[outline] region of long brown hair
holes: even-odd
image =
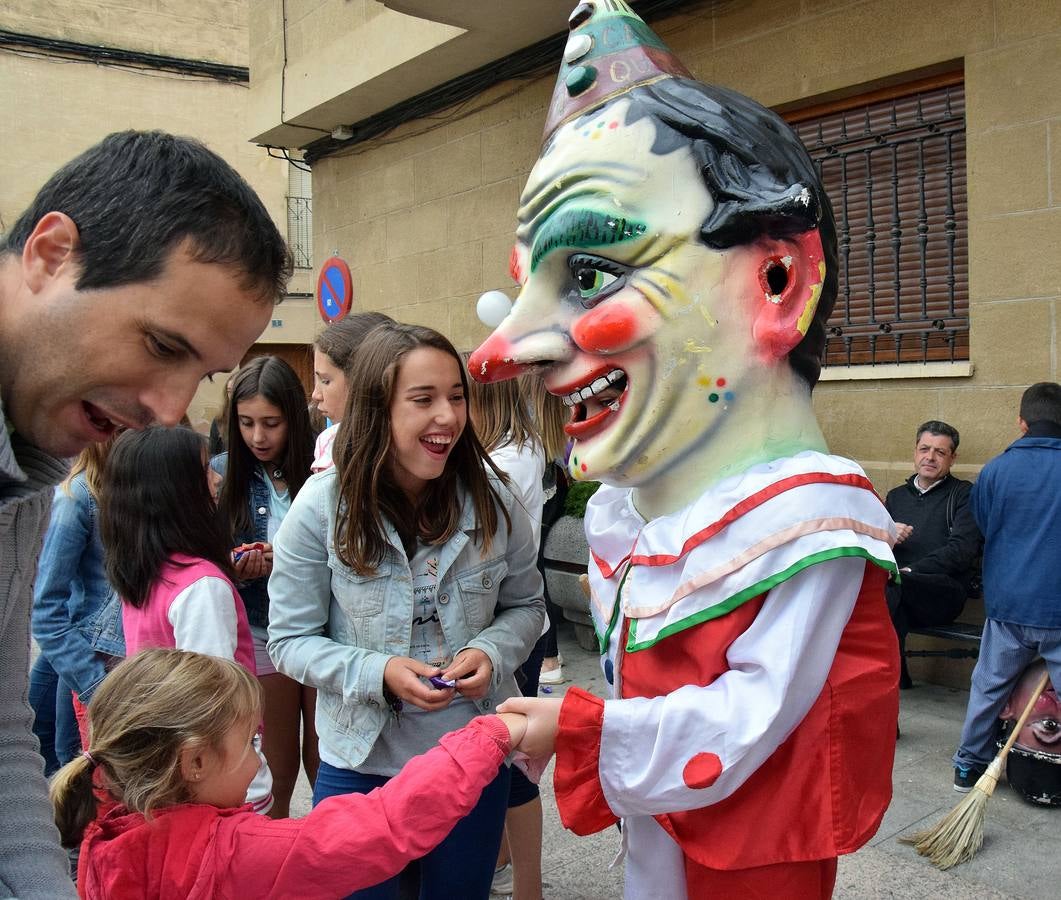
[[[350,315],[336,323],[329,324],[314,340],[314,347],[326,355],[336,367],[349,377],[356,352],[368,333],[381,324],[395,322],[390,316],[378,311],[367,311]]]
[[[569,412],[560,398],[546,390],[543,378],[531,375],[520,376],[520,381],[529,381],[528,393],[530,393],[534,419],[541,437],[546,458],[548,462],[565,459],[567,453],[567,448],[570,440],[564,430],[564,425],[569,416]]]
[[[504,444],[525,445],[540,449],[544,448],[542,437],[533,418],[526,384],[522,378],[484,384],[473,380],[469,382],[469,413],[479,439],[489,454]]]
[[[206,439],[189,428],[153,426],[143,430],[125,432],[116,442],[104,470],[103,489],[99,504],[99,523],[108,579],[125,602],[136,608],[143,608],[164,566],[176,552],[211,561],[228,576],[234,578],[230,555],[231,542],[216,515],[203,466]]]
[[[79,755],[56,774],[50,786],[55,821],[65,847],[77,847],[89,822],[96,817],[97,803],[92,779],[96,769],[101,769],[108,792],[126,808],[150,818],[152,811],[192,800],[179,766],[182,750],[202,747],[220,750],[231,726],[256,722],[261,712],[261,688],[256,678],[233,661],[187,651],[159,648],[146,650],[119,664],[98,687],[87,710],[90,723],[89,755]]]
[[[227,440],[228,458],[218,506],[220,517],[234,537],[251,529],[250,503],[252,474],[259,464],[246,444],[239,429],[238,403],[260,396],[280,410],[287,423],[286,445],[282,459],[274,461],[281,468],[287,483],[289,495],[293,501],[310,473],[315,436],[311,427],[305,391],[296,373],[283,359],[275,356],[262,356],[252,360],[240,370],[234,383],[227,424]]]
[[[333,449],[339,492],[335,536],[336,554],[343,563],[360,575],[372,574],[383,560],[387,546],[384,519],[394,526],[408,552],[418,538],[426,543],[445,543],[458,529],[462,511],[458,482],[470,495],[484,550],[488,550],[499,524],[498,507],[503,513],[507,527],[511,527],[509,516],[487,474],[487,467],[503,482],[506,477],[489,459],[472,427],[465,427],[454,446],[441,476],[429,482],[414,505],[394,480],[391,470],[391,402],[400,367],[409,352],[421,347],[434,348],[453,357],[460,372],[464,393],[468,397],[468,379],[460,357],[448,339],[431,328],[386,322],[371,331],[353,359],[347,403]]]

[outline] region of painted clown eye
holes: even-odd
[[[570,258],[569,263],[572,274],[582,305],[590,309],[623,284],[626,272],[624,268],[608,260],[583,254],[576,254]]]

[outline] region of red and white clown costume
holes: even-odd
[[[875,832],[890,801],[899,655],[882,592],[893,563],[894,525],[861,468],[847,459],[806,451],[724,479],[680,512],[645,522],[633,506],[630,489],[602,486],[591,500],[584,519],[591,552],[592,613],[614,699],[603,701],[575,687],[565,696],[556,744],[555,795],[564,825],[579,834],[593,833],[623,819],[628,898],[726,896],[717,870],[739,870],[825,860],[835,868],[835,856],[858,849]],[[774,896],[794,896],[775,884]]]

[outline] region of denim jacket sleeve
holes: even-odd
[[[302,684],[339,693],[345,701],[386,706],[383,694],[383,672],[390,655],[334,641],[327,633],[332,595],[328,550],[329,536],[335,520],[329,510],[334,504],[334,472],[326,472],[310,479],[295,498],[274,540],[274,565],[269,581],[270,608],[268,652],[278,670]]]
[[[85,635],[71,603],[71,585],[77,581],[82,557],[93,537],[95,524],[88,490],[83,484],[74,481],[69,495],[59,486],[55,490],[50,523],[45,536],[35,589],[32,617],[32,630],[44,656],[63,680],[75,690],[82,701],[87,703],[93,691],[106,674],[102,659]]]
[[[537,567],[538,547],[534,545],[532,528],[529,516],[520,503],[515,501],[509,491],[502,489],[501,493],[511,518],[511,530],[507,537],[506,554],[507,572],[498,588],[494,621],[468,642],[466,646],[480,649],[489,656],[493,669],[493,690],[498,689],[528,657],[541,634],[545,619],[542,577]],[[499,530],[505,529],[504,517],[500,515]]]

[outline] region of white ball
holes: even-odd
[[[512,308],[512,302],[506,294],[499,290],[492,290],[481,295],[477,302],[477,315],[481,322],[488,327],[495,328],[507,317]]]

